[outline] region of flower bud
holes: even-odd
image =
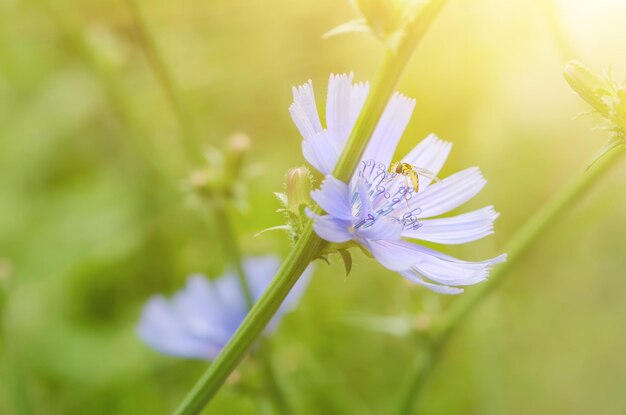
[[[596,75],[580,63],[573,61],[567,64],[564,70],[564,76],[574,91],[597,111],[607,122],[599,127],[615,132],[609,140],[593,157],[588,166],[589,168],[600,159],[614,149],[626,145],[626,85],[616,83],[608,77],[603,78]]]
[[[593,73],[581,63],[575,61],[571,61],[565,66],[564,75],[567,81],[575,92],[598,112],[605,117],[610,117],[610,100],[615,95],[610,81],[599,77]]]
[[[308,204],[310,200],[311,182],[311,173],[304,165],[290,170],[287,174],[286,180],[287,186],[287,208],[293,212],[298,213],[301,206]]]
[[[226,150],[226,173],[232,178],[236,180],[242,172],[242,168],[244,165],[244,161],[250,147],[250,139],[246,134],[238,133],[229,138]]]

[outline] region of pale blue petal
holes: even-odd
[[[350,192],[347,184],[329,175],[325,179],[322,183],[319,189],[311,192],[311,198],[327,213],[336,218],[346,220],[354,220],[352,213]]]
[[[506,260],[506,254],[489,260],[474,262],[464,261],[441,253],[417,244],[402,240],[378,240],[380,241],[370,240],[365,244],[374,257],[385,267],[394,271],[405,271],[417,268],[421,271],[430,274],[425,276],[434,281],[438,279],[447,279],[456,281],[467,277],[470,282],[485,277],[482,273],[492,265]],[[430,278],[435,275],[439,275],[435,278]]]
[[[293,120],[304,139],[307,140],[311,139],[323,130],[320,121],[316,105],[312,82],[310,79],[307,84],[304,84],[298,87],[293,87],[293,102],[290,107],[289,110]]]
[[[247,258],[244,262],[244,269],[248,279],[249,286],[255,300],[258,300],[269,286],[280,267],[280,261],[278,257],[267,255],[269,256],[253,257]],[[309,283],[313,268],[313,265],[309,265],[298,280],[275,315],[267,326],[266,331],[271,331],[275,330],[283,315],[295,308]]]
[[[460,260],[442,253],[422,246],[416,245],[416,251],[419,251],[420,261],[413,266],[413,270],[432,281],[438,283],[449,285],[471,285],[483,281],[488,278],[492,265],[506,261],[506,255],[502,255],[488,260],[472,262]]]
[[[339,153],[347,140],[351,132],[364,103],[369,91],[369,85],[365,83],[352,84],[353,74],[349,74],[335,75],[331,74],[329,81],[326,108],[326,118],[327,128],[331,139],[339,144]]]
[[[389,166],[398,143],[405,129],[409,122],[415,106],[415,100],[406,97],[399,93],[395,93],[388,103],[380,119],[363,156],[363,161],[374,160],[383,164]]]
[[[258,300],[272,280],[280,266],[280,260],[277,256],[267,255],[268,256],[249,257],[244,260],[243,265],[243,269],[245,274],[254,300]]]
[[[434,292],[441,294],[454,295],[458,295],[464,291],[462,288],[452,287],[444,285],[440,285],[427,282],[413,271],[406,271],[400,272],[400,276],[401,275],[410,281],[425,287],[429,289]]]
[[[491,205],[484,208],[468,213],[446,218],[423,220],[418,221],[420,226],[416,229],[407,229],[402,232],[402,237],[425,240],[438,243],[447,244],[461,244],[477,240],[494,233],[493,229],[494,221],[499,215]]]
[[[441,140],[433,133],[423,140],[401,160],[419,168],[426,169],[436,176],[438,175],[448,156],[452,147],[452,143]],[[423,190],[432,182],[432,179],[423,175],[418,175],[419,179],[419,188]]]
[[[367,240],[395,240],[400,239],[403,229],[402,223],[396,220],[393,220],[387,217],[383,217],[376,220],[373,225],[365,229],[358,229],[358,236]]]
[[[189,358],[214,359],[225,345],[248,313],[248,307],[242,287],[234,274],[228,273],[212,281],[198,274],[190,277],[184,289],[175,294],[170,301],[161,296],[156,296],[150,299],[144,308],[137,328],[140,338],[153,348],[164,353]],[[267,257],[247,258],[243,265],[253,297],[258,298],[267,287],[278,269],[279,261],[276,257]],[[285,312],[294,307],[308,282],[310,270],[307,270],[286,300],[286,304],[279,309],[271,324],[270,331]]]
[[[349,232],[352,223],[344,220],[338,219],[330,215],[325,215],[321,216],[316,214],[309,210],[307,213],[308,216],[314,219],[314,230],[319,237],[329,242],[340,243],[346,242],[353,239],[354,235]]]
[[[369,240],[363,243],[376,259],[385,267],[393,271],[402,271],[409,270],[419,261],[414,248],[418,245],[402,240]]]
[[[220,309],[219,314],[222,320],[222,324],[228,332],[228,339],[232,334],[236,330],[247,313],[248,308],[244,293],[240,284],[237,275],[232,271],[230,271],[212,281],[213,284],[218,294]]]
[[[440,182],[432,184],[427,188],[412,195],[408,202],[411,209],[419,209],[417,216],[420,218],[427,218],[444,214],[460,206],[475,196],[485,186],[486,181],[481,174],[478,168],[474,167],[466,169],[446,178]]]
[[[312,136],[310,139],[303,140],[302,145],[303,154],[306,160],[317,170],[324,175],[328,175],[331,174],[338,159],[340,152],[331,142],[326,131],[320,131]]]
[[[237,305],[231,304],[223,304],[213,284],[207,277],[197,274],[189,277],[186,286],[172,298],[171,304],[172,308],[178,317],[179,322],[187,331],[195,336],[202,338],[209,338],[219,343],[223,343],[228,340],[231,334],[229,322],[223,317],[234,314],[231,312],[226,312],[225,307],[232,307]],[[240,313],[241,314],[240,310],[234,309]]]
[[[500,263],[506,262],[507,258],[507,254],[503,254],[493,258],[481,261],[467,261],[461,260],[432,249],[420,245],[410,244],[418,246],[420,251],[424,253],[441,259],[449,262],[453,262],[463,264],[468,267],[474,267],[474,269],[478,269],[486,265],[492,265]]]
[[[189,358],[212,359],[219,351],[223,345],[216,344],[212,341],[194,336],[193,334],[186,330],[185,325],[181,323],[180,319],[173,307],[166,299],[161,296],[155,296],[149,300],[143,310],[141,318],[138,326],[138,334],[142,340],[155,349],[164,353]]]

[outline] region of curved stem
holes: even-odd
[[[269,340],[262,338],[260,341],[260,349],[258,355],[260,362],[265,384],[264,386],[271,397],[274,405],[278,412],[284,415],[289,415],[294,413],[278,380],[279,378],[275,372],[271,357],[271,349]]]
[[[208,369],[188,394],[175,413],[179,415],[198,414],[221,387],[231,373],[244,357],[246,352],[254,341],[262,332],[304,270],[319,252],[323,241],[314,233],[310,225],[300,240],[294,247],[291,253],[283,263],[277,274],[266,291],[252,308],[233,336],[218,356],[211,364]]]
[[[227,209],[227,201],[223,198],[217,198],[214,202],[214,217],[220,239],[225,253],[235,268],[238,281],[243,291],[248,309],[251,309],[254,304],[254,300],[243,266],[243,259]],[[292,413],[288,402],[281,389],[271,361],[268,341],[261,339],[259,349],[256,354],[259,360],[266,390],[272,399],[274,405],[278,412],[284,415],[288,415]]]
[[[227,201],[222,198],[217,197],[212,202],[214,213],[215,224],[218,230],[218,234],[222,247],[230,262],[235,268],[238,281],[244,292],[246,303],[249,309],[253,306],[254,301],[243,267],[243,259],[235,236],[235,232],[231,223],[230,218],[227,212]]]
[[[253,307],[231,339],[190,392],[175,412],[176,415],[185,415],[198,414],[217,392],[230,374],[244,357],[250,346],[261,333],[310,262],[318,257],[325,243],[314,232],[311,220],[265,292]],[[412,52],[447,0],[432,0],[420,9],[418,14],[407,27],[404,35],[395,51],[388,51],[384,61],[374,84],[374,89],[368,98],[345,146],[333,173],[336,178],[345,182],[349,181],[361,158],[370,139],[375,127]]]
[[[567,212],[568,208],[572,207],[586,194],[587,190],[601,178],[618,160],[623,153],[623,149],[616,149],[600,160],[591,168],[566,187],[546,205],[527,221],[525,225],[515,234],[505,251],[508,255],[508,260],[493,271],[488,281],[470,290],[456,301],[437,323],[433,327],[430,333],[429,342],[424,352],[428,359],[419,358],[414,371],[409,380],[411,387],[410,391],[401,398],[402,402],[398,414],[407,415],[412,414],[433,366],[438,360],[440,353],[448,338],[465,318],[473,311],[483,298],[487,296],[503,279],[513,268],[544,232],[557,223],[559,218]]]

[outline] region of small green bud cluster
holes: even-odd
[[[204,153],[207,164],[203,167],[192,172],[185,182],[186,186],[197,196],[211,199],[217,197],[241,201],[244,191],[243,179],[250,175],[250,166],[246,165],[246,157],[250,147],[250,140],[247,135],[239,133],[230,137],[222,150],[215,148],[210,148]]]

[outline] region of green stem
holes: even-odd
[[[237,242],[236,235],[227,212],[227,200],[224,198],[217,198],[213,201],[214,209],[214,215],[219,237],[226,255],[229,257],[230,262],[234,265],[239,283],[243,291],[248,309],[252,308],[254,304],[254,300],[243,266],[243,260],[239,246]],[[261,339],[257,354],[260,364],[265,387],[272,400],[275,407],[278,412],[284,415],[288,415],[292,413],[287,400],[283,393],[272,365],[270,354],[269,342],[263,339]]]
[[[587,171],[566,187],[553,199],[533,216],[526,223],[515,235],[505,250],[508,254],[507,262],[498,266],[492,273],[489,281],[482,284],[462,295],[433,327],[429,336],[429,342],[423,352],[428,359],[419,358],[415,370],[409,380],[410,389],[402,398],[398,414],[409,415],[413,413],[424,386],[431,372],[432,367],[440,356],[440,352],[449,336],[456,330],[459,325],[476,307],[503,279],[514,267],[528,250],[537,242],[538,238],[561,218],[569,208],[573,207],[587,192],[619,159],[624,149],[617,149],[608,154]]]
[[[197,135],[194,126],[192,116],[188,113],[187,108],[180,96],[173,74],[160,53],[157,44],[141,11],[137,0],[126,0],[136,27],[141,45],[145,52],[149,63],[166,95],[167,99],[176,115],[183,135],[183,142],[189,162],[197,161],[199,156]]]
[[[375,87],[368,97],[360,116],[355,125],[333,172],[333,176],[340,180],[347,182],[351,179],[352,175],[361,159],[368,143],[389,98],[392,94],[403,71],[413,51],[442,8],[448,0],[432,0],[422,6],[414,20],[408,24],[401,39],[396,48],[387,50],[383,63],[373,84]]]
[[[16,415],[29,415],[33,413],[30,397],[28,391],[23,368],[19,344],[20,339],[16,336],[17,332],[14,328],[14,322],[9,298],[14,291],[16,283],[14,274],[13,275],[0,276],[0,348],[4,353],[0,357],[0,363],[3,368],[6,382],[7,396],[13,397],[12,405],[7,403],[10,408],[12,406]],[[6,280],[2,280],[3,276]]]
[[[310,225],[290,254],[283,263],[267,290],[255,304],[238,329],[219,355],[211,364],[208,369],[192,389],[174,414],[180,415],[198,414],[220,388],[245,355],[250,346],[261,333],[304,270],[320,250],[323,241],[315,235]]]
[[[189,393],[175,412],[176,415],[198,414],[219,390],[230,374],[238,365],[253,342],[259,336],[310,262],[318,257],[325,242],[315,235],[311,220],[265,292],[253,307],[231,339]],[[407,26],[404,35],[395,51],[388,51],[374,84],[374,89],[368,98],[333,172],[333,176],[345,182],[349,181],[361,158],[382,113],[412,52],[447,0],[432,0],[420,9],[418,15]]]
[[[284,415],[289,415],[294,413],[280,385],[272,363],[270,341],[262,338],[260,342],[258,355],[263,373],[264,380],[267,391],[271,397],[274,405],[278,412]]]
[[[409,378],[405,390],[401,391],[403,394],[401,397],[397,413],[402,415],[407,414],[412,414],[417,401],[417,395],[422,389],[433,367],[439,347],[439,345],[431,342],[429,342],[417,357],[413,371],[414,375]]]
[[[227,201],[223,198],[215,197],[216,200],[212,200],[214,208],[214,217],[220,241],[226,255],[235,269],[239,283],[244,292],[246,303],[249,309],[253,306],[254,301],[243,267],[242,256],[235,236],[235,232],[231,223],[230,218],[227,212]]]

